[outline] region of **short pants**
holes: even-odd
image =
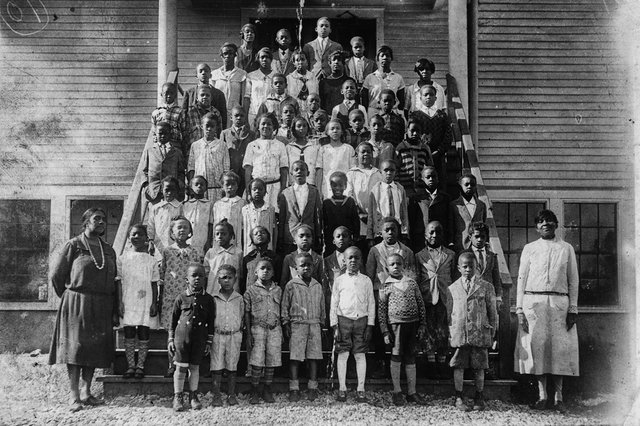
[[[253,339],[253,345],[250,357],[249,364],[258,367],[278,367],[282,365],[281,360],[282,332],[281,326],[279,325],[272,329],[265,328],[258,325],[251,325],[251,335]]]
[[[338,326],[340,337],[335,343],[336,352],[340,353],[344,352],[359,353],[367,353],[369,348],[369,342],[365,340],[365,335],[368,324],[368,317],[362,317],[356,320],[353,320],[342,316],[338,316]]]
[[[488,356],[488,348],[469,346],[457,347],[449,365],[453,368],[471,368],[475,370],[484,369],[489,369]]]
[[[321,329],[320,324],[291,323],[290,353],[290,360],[303,361],[306,359],[323,359],[322,352]]]
[[[229,371],[236,371],[238,362],[240,357],[240,351],[243,335],[241,331],[239,331],[233,334],[221,334],[215,333],[213,337],[213,348],[211,354],[210,371],[217,371],[225,369]]]
[[[419,322],[412,322],[410,323],[399,323],[391,324],[391,332],[393,333],[394,341],[392,349],[392,356],[402,357],[403,361],[408,364],[415,364],[415,356],[417,352],[417,331],[419,326]]]

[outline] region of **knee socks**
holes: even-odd
[[[177,367],[174,373],[173,379],[174,383],[174,393],[179,394],[183,392],[184,388],[184,383],[188,370],[187,368],[183,367]]]
[[[454,371],[454,384],[455,390],[457,393],[461,393],[463,389],[464,369],[462,368],[455,368]]]
[[[267,367],[265,368],[265,372],[264,379],[265,385],[271,385],[273,382],[274,372],[275,368],[273,367]]]
[[[337,367],[338,373],[339,387],[340,391],[347,391],[346,382],[346,377],[347,363],[349,356],[349,352],[343,352],[338,354]]]
[[[477,392],[483,392],[484,386],[484,376],[485,374],[484,369],[477,369],[479,370],[474,370],[475,374],[475,387]]]
[[[554,375],[553,378],[555,390],[555,402],[562,402],[563,400],[562,392],[563,386],[563,376]]]
[[[393,393],[400,393],[401,391],[400,381],[401,369],[401,362],[397,361],[391,360],[390,365],[390,370],[393,386]]]
[[[252,386],[257,387],[260,381],[260,376],[261,378],[263,368],[261,367],[253,366],[252,364],[251,369],[251,382]]]
[[[191,365],[190,363],[189,368],[189,381],[190,391],[192,392],[196,392],[198,388],[199,380],[199,365]]]
[[[128,368],[135,368],[136,364],[135,363],[135,338],[125,338],[124,340],[125,352]]]
[[[536,376],[538,382],[539,394],[539,400],[547,400],[548,397],[547,392],[547,379],[546,375],[540,375]]]
[[[139,346],[138,355],[137,368],[142,369],[144,369],[145,364],[149,347],[149,340],[139,340]]]
[[[358,353],[354,355],[356,362],[357,380],[358,378],[357,392],[364,392],[365,388],[365,381],[367,364],[366,359],[366,354],[362,353]]]
[[[407,385],[408,395],[412,395],[416,394],[416,364],[405,364],[405,371],[407,379]]]

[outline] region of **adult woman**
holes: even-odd
[[[363,87],[361,93],[361,98],[363,106],[367,107],[368,118],[380,113],[381,108],[380,99],[382,90],[389,89],[395,93],[396,97],[395,110],[399,106],[404,109],[405,101],[405,83],[401,75],[396,73],[391,70],[391,64],[393,60],[393,54],[392,50],[389,46],[383,45],[377,50],[376,59],[378,63],[378,69],[366,77],[363,83]]]
[[[254,46],[254,42],[256,34],[256,29],[255,25],[247,23],[241,29],[240,35],[243,41],[237,51],[237,54],[235,58],[235,65],[247,73],[257,70],[260,67],[256,56],[258,49]]]
[[[539,388],[539,400],[531,406],[536,409],[545,409],[547,404],[546,374],[552,375],[555,387],[555,402],[554,407],[560,411],[564,410],[562,400],[562,376],[579,376],[577,327],[574,326],[577,320],[578,288],[579,284],[576,257],[572,246],[556,237],[555,232],[558,225],[557,217],[551,210],[541,210],[535,220],[540,239],[525,246],[522,252],[518,276],[516,309],[519,325],[515,351],[515,371],[524,374],[535,374]]]
[[[98,405],[103,402],[91,395],[90,390],[95,368],[108,368],[111,364],[114,352],[113,326],[118,317],[116,309],[119,305],[119,296],[115,285],[116,269],[116,255],[111,246],[99,237],[105,232],[105,213],[102,209],[92,208],[84,212],[82,218],[84,229],[83,233],[68,241],[52,265],[50,280],[58,296],[62,299],[59,308],[49,356],[49,364],[66,363],[67,367],[71,391],[70,409],[75,412],[81,409],[83,405]]]

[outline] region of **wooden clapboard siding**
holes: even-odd
[[[631,185],[632,169],[629,112],[629,83],[625,76],[624,61],[616,47],[613,23],[613,2],[579,0],[534,0],[526,2],[507,0],[479,0],[478,13],[478,148],[481,167],[488,189],[546,188],[551,190],[572,187],[588,189],[623,188]]]

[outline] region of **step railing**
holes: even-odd
[[[487,217],[486,222],[490,231],[489,243],[492,251],[497,255],[503,291],[503,307],[499,316],[499,340],[500,344],[499,353],[499,377],[504,378],[512,377],[513,371],[513,346],[510,316],[510,291],[513,284],[504,253],[499,237],[492,209],[492,204],[487,192],[482,175],[475,147],[470,133],[467,118],[458,91],[456,79],[451,75],[447,74],[447,87],[448,113],[452,127],[459,164],[459,168],[465,172],[470,171],[477,179],[477,197],[487,205]]]

